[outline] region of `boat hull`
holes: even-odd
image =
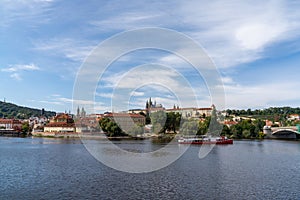
[[[198,145],[207,144],[216,144],[220,145],[225,144],[233,144],[233,140],[227,138],[223,136],[222,137],[214,138],[209,138],[205,137],[199,138],[180,138],[178,141],[179,144],[200,144]]]
[[[220,145],[225,144],[233,144],[233,140],[227,140],[225,141],[178,141],[179,144],[196,144],[200,145],[205,144],[211,145],[212,144],[216,144]]]

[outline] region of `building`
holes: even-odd
[[[44,132],[53,132],[57,133],[58,132],[62,133],[75,132],[75,125],[74,121],[71,116],[65,113],[60,113],[62,114],[58,114],[50,120],[50,123],[46,124],[44,127]]]
[[[167,114],[169,112],[181,113],[179,114],[181,114],[183,118],[198,118],[211,116],[212,110],[212,108],[181,108],[173,106],[175,107],[171,109],[166,109]]]
[[[30,117],[28,120],[29,126],[32,127],[32,132],[39,132],[39,133],[44,131],[44,125],[49,121],[47,117],[42,116],[40,117]]]
[[[142,113],[146,114],[146,112],[147,114],[146,109],[130,109],[130,111],[129,109],[127,113],[131,113],[138,114]]]
[[[22,122],[20,120],[14,119],[0,119],[0,129],[8,130],[12,130],[19,131],[22,129]]]
[[[225,125],[229,128],[234,125],[238,124],[238,122],[229,120],[226,120],[222,123]]]
[[[88,115],[88,116],[77,119],[76,120],[76,132],[79,133],[88,132],[92,132],[99,131],[99,117],[96,115]]]
[[[300,120],[300,116],[297,114],[290,114],[288,117],[288,119],[289,121]]]
[[[199,116],[207,117],[212,115],[212,111],[214,106],[213,104],[212,107],[204,108],[198,108],[196,109],[197,115],[197,116],[201,115]]]
[[[152,102],[151,98],[149,98],[149,102],[147,99],[145,110],[146,114],[147,115],[151,113],[160,111],[164,111],[165,109],[162,104],[157,104],[155,100],[154,103]]]

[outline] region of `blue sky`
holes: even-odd
[[[81,99],[73,99],[73,86],[78,71],[87,57],[95,47],[105,40],[116,34],[133,29],[149,27],[168,28],[185,34],[202,46],[213,61],[222,77],[225,96],[226,108],[242,109],[253,108],[263,108],[273,106],[289,106],[300,107],[299,79],[300,65],[300,1],[241,1],[237,0],[227,1],[121,1],[84,1],[76,0],[72,1],[54,0],[18,0],[14,1],[2,0],[0,8],[0,99],[21,105],[58,111],[72,110],[72,103],[83,106],[94,104],[97,112],[112,110],[111,105],[112,93],[118,83],[129,89],[130,98],[126,108],[143,108],[146,100],[151,96],[158,102],[169,108],[173,105],[206,107],[212,104],[209,92],[201,76],[197,76],[190,65],[179,57],[168,52],[146,49],[133,52],[120,58],[111,64],[100,81],[98,88],[94,95],[96,102],[85,101]],[[171,88],[180,88],[180,75],[189,81],[197,99],[197,106],[187,100],[179,102]],[[147,80],[142,71],[128,71],[142,65],[154,82],[163,80],[163,84],[142,85],[137,79]],[[156,66],[170,66],[169,70],[163,67]]]

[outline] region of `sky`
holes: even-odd
[[[274,106],[300,107],[299,77],[300,67],[300,1],[271,0],[267,1],[250,0],[241,1],[237,0],[195,1],[129,1],[37,0],[1,0],[0,11],[0,100],[25,106],[61,112],[70,111],[74,112],[78,106],[84,107],[90,112],[120,111],[135,108],[144,108],[146,100],[150,98],[169,109],[175,104],[184,107],[210,107],[214,102],[210,86],[206,85],[211,77],[205,77],[189,62],[179,55],[160,49],[144,48],[129,52],[113,60],[97,80],[97,85],[93,93],[94,100],[74,97],[74,88],[82,70],[91,57],[98,56],[100,63],[100,58],[108,58],[110,53],[95,55],[103,43],[111,38],[128,31],[151,27],[175,31],[188,37],[200,46],[216,67],[216,72],[223,83],[214,87],[221,87],[224,93],[220,95],[224,100],[226,109],[259,109]],[[89,71],[91,75],[99,73],[96,69]],[[134,39],[126,41],[129,46]],[[196,52],[190,51],[191,57]],[[126,98],[121,96],[126,93]]]

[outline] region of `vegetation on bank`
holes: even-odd
[[[223,129],[222,130],[221,135],[226,136],[232,138],[242,139],[243,138],[248,139],[252,139],[257,138],[261,139],[264,137],[263,130],[264,125],[265,127],[265,122],[259,119],[254,121],[250,120],[242,120],[240,123],[230,126],[230,129],[227,125],[223,125]]]
[[[23,119],[27,119],[33,116],[41,116],[42,110],[38,109],[31,108],[19,106],[14,104],[0,101],[0,118],[8,118]],[[43,111],[44,116],[46,117],[50,117],[55,116],[56,113],[51,111]]]
[[[279,122],[284,126],[290,126],[295,125],[293,121],[287,120],[288,116],[292,114],[296,114],[300,115],[300,108],[282,107],[269,107],[271,108],[262,109],[250,110],[252,109],[242,110],[235,110],[227,109],[226,112],[228,116],[229,116],[250,117],[256,119],[267,120],[275,122]]]
[[[123,132],[121,128],[117,125],[117,123],[113,121],[108,118],[102,118],[99,122],[100,127],[102,130],[103,131],[107,134],[107,136],[111,137],[128,136],[127,134]]]
[[[162,111],[151,113],[148,120],[152,125],[152,132],[163,136],[179,133],[183,135],[188,135],[192,134],[201,135],[205,135],[208,133],[212,135],[220,135],[238,139],[264,138],[263,129],[265,125],[265,120],[278,121],[283,125],[295,125],[300,122],[287,120],[287,119],[290,114],[300,114],[300,108],[279,107],[277,108],[270,108],[262,110],[226,110],[227,115],[221,119],[217,114],[217,112],[214,108],[210,117],[204,117],[197,119],[191,119],[181,118],[181,113],[171,112],[167,113]],[[119,136],[126,135],[118,126],[116,123],[108,119],[102,119],[100,122],[100,126],[103,131],[107,132],[109,136]],[[233,118],[233,116],[239,116],[242,118],[235,124],[231,124],[230,127],[219,122],[225,119],[229,120]],[[136,126],[127,132],[131,135],[143,134],[143,128],[140,126]]]
[[[244,115],[259,116],[284,116],[292,114],[299,114],[300,116],[300,108],[282,107],[269,107],[271,108],[262,109],[250,110],[252,109],[242,110],[227,109],[226,112],[229,115],[233,115],[240,116]]]

